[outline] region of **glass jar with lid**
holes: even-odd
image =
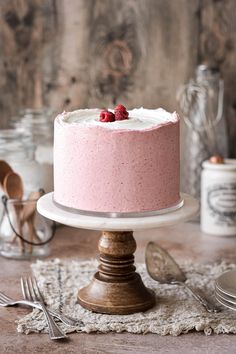
[[[12,129],[4,129],[0,130],[0,160],[6,161],[10,166],[13,171],[20,175],[23,183],[23,195],[22,199],[12,199],[8,196],[4,186],[1,185],[0,190],[0,255],[10,258],[25,259],[30,259],[33,257],[42,257],[48,255],[50,250],[48,243],[53,238],[55,231],[55,227],[52,229],[49,223],[37,213],[36,206],[37,201],[43,191],[40,191],[42,187],[42,172],[40,164],[35,160],[36,147],[30,133],[27,129],[18,128]]]
[[[35,159],[35,146],[32,141],[30,137],[24,130],[20,129],[8,129],[6,130],[0,130],[0,160],[5,160],[12,168],[16,172],[20,175],[23,181],[24,185],[24,192],[26,198],[29,193],[40,188],[41,188],[41,175],[40,166]]]
[[[5,160],[10,166],[14,172],[18,173],[21,177],[23,181],[24,187],[24,197],[27,198],[30,192],[38,190],[41,188],[41,172],[39,164],[35,160],[35,146],[32,142],[29,135],[20,129],[2,129],[0,132],[0,160]],[[3,214],[3,206],[0,202],[0,216],[4,215]],[[6,193],[0,188],[0,198]]]
[[[22,130],[31,138],[32,142],[35,146],[35,160],[40,166],[41,174],[40,172],[41,183],[41,187],[47,192],[53,191],[53,120],[52,122],[53,113],[51,110],[44,108],[42,109],[26,109],[21,111],[18,119],[15,124],[16,128]]]
[[[224,82],[219,69],[210,65],[204,64],[200,64],[196,69],[195,77],[186,84],[179,88],[177,97],[182,111],[184,120],[186,124],[186,130],[184,140],[184,148],[183,155],[184,165],[182,186],[184,191],[200,199],[201,183],[200,185],[201,175],[201,166],[203,161],[214,155],[220,155],[226,157],[228,154],[228,141],[226,120],[224,114]]]

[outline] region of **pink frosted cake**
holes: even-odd
[[[141,108],[129,111],[128,119],[111,121],[101,120],[101,109],[87,109],[70,112],[65,112],[57,116],[55,120],[54,147],[54,201],[62,206],[85,211],[119,213],[156,211],[177,205],[180,201],[179,188],[179,118],[176,112],[172,114],[160,108],[153,110]]]

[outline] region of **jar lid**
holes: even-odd
[[[208,169],[222,171],[236,171],[236,159],[224,159],[224,163],[213,163],[208,160],[206,160],[202,163],[202,167],[205,169]]]

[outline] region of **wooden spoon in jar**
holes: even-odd
[[[26,222],[28,226],[29,238],[30,241],[36,240],[39,242],[41,241],[37,234],[35,230],[34,224],[34,220],[36,209],[36,201],[40,198],[41,194],[39,191],[35,191],[37,192],[31,192],[27,201],[23,208],[22,217],[21,222],[22,220],[22,227],[25,222]],[[28,245],[30,246],[30,253],[32,253],[32,245]]]
[[[4,188],[3,183],[4,185],[4,180],[6,176],[8,173],[12,173],[13,171],[11,167],[6,161],[2,160],[0,160],[0,185],[2,189]]]
[[[21,222],[21,218],[22,206],[21,201],[24,194],[23,182],[21,178],[18,174],[13,172],[10,172],[5,176],[3,184],[5,193],[6,193],[9,198],[15,200],[14,207],[16,215],[17,228],[20,235],[22,234]],[[25,249],[24,246],[24,241],[19,238],[21,249],[24,254]]]

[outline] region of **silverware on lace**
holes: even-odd
[[[153,242],[149,242],[146,248],[146,253],[145,258],[147,270],[150,276],[155,280],[162,284],[167,284],[180,285],[185,287],[192,295],[208,312],[213,313],[219,312],[220,310],[217,306],[208,299],[204,298],[198,293],[194,290],[188,285],[186,283],[187,278],[174,259],[170,255],[167,251],[161,248],[157,243]]]
[[[5,307],[20,305],[24,305],[39,309],[41,310],[41,305],[32,301],[22,300],[16,300],[0,292],[0,306]],[[50,309],[48,309],[48,310],[52,316],[58,319],[68,326],[79,326],[77,325],[83,326],[84,324],[81,320],[77,320],[69,316],[60,313],[54,310]]]
[[[67,337],[63,332],[58,326],[44,304],[44,300],[36,282],[35,278],[29,278],[31,277],[27,278],[21,278],[21,286],[23,295],[25,299],[25,300],[32,301],[39,304],[40,305],[43,312],[48,325],[49,331],[49,335],[50,339],[54,340],[58,339],[62,339]]]

